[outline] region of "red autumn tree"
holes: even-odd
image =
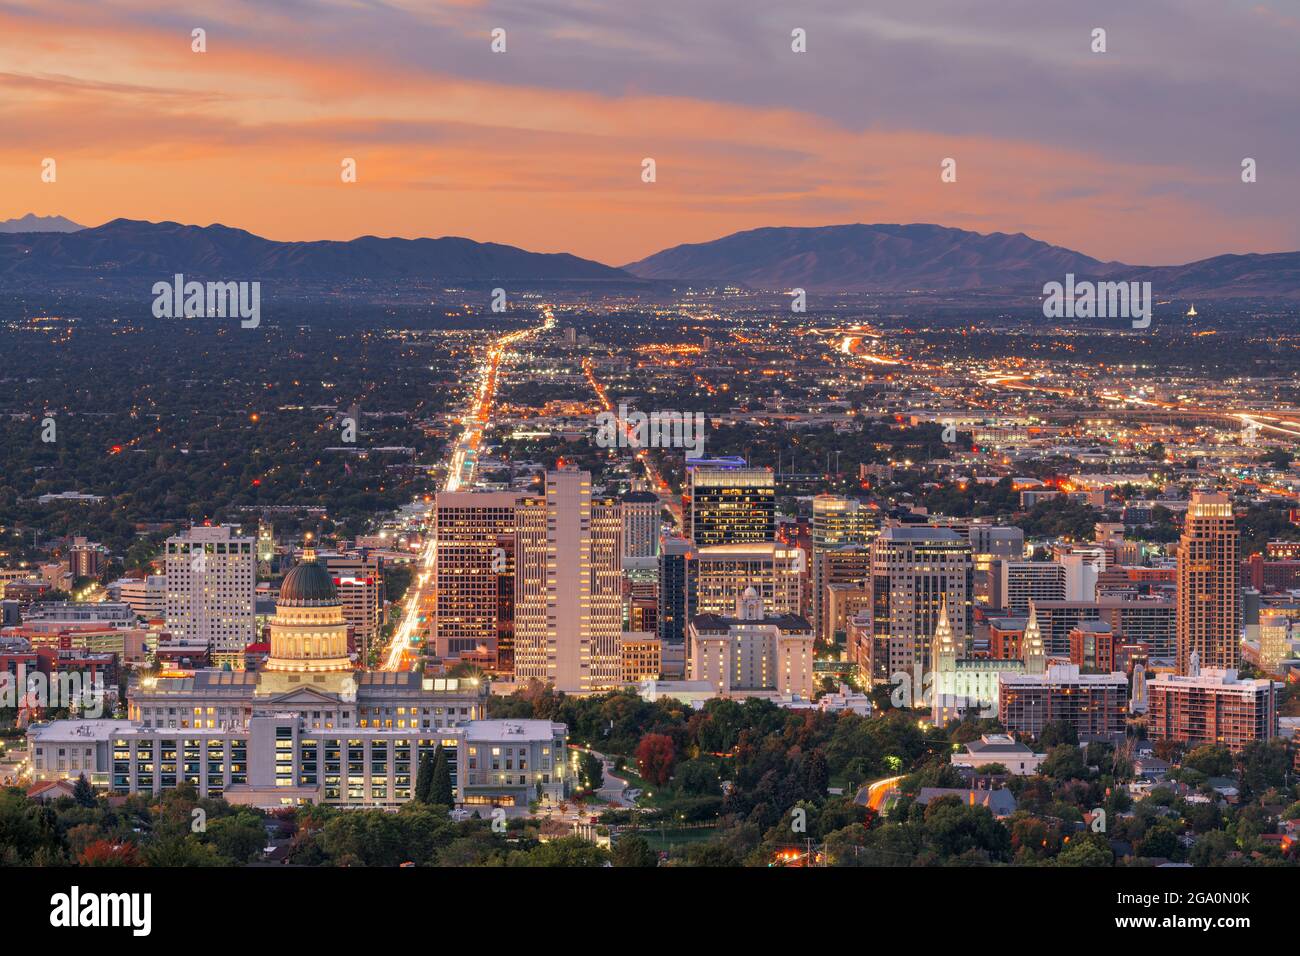
[[[671,779],[676,760],[675,746],[671,737],[661,734],[649,734],[642,738],[635,753],[640,775],[646,780],[658,786],[665,786]]]
[[[88,844],[77,859],[80,866],[142,866],[137,847],[133,842],[114,843],[108,840],[101,839]]]

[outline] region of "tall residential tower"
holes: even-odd
[[[1239,535],[1228,496],[1220,494],[1194,493],[1188,509],[1177,556],[1177,666],[1179,674],[1188,674],[1191,653],[1197,652],[1202,667],[1228,669],[1238,668],[1240,656],[1239,626],[1241,593],[1238,571]]]
[[[545,473],[544,494],[521,498],[516,510],[514,667],[517,680],[537,679],[569,693],[595,692],[615,687],[621,682],[620,637],[622,632],[621,509],[619,499],[593,496],[590,472],[567,469]]]

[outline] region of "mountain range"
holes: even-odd
[[[811,291],[897,293],[928,291],[1007,290],[1033,294],[1047,281],[1062,281],[1068,272],[1079,278],[1151,281],[1154,295],[1226,297],[1273,296],[1300,298],[1300,252],[1220,256],[1179,266],[1151,267],[1103,261],[1019,234],[986,234],[929,224],[847,225],[818,227],[770,227],[736,233],[710,242],[676,246],[622,267],[641,278],[696,282],[718,282],[771,290],[802,288]]]
[[[0,221],[0,234],[15,233],[54,232],[63,233],[79,231],[86,227],[60,216],[54,216],[42,217],[29,213],[19,218]]]
[[[199,226],[119,219],[74,233],[25,233],[0,236],[0,278],[57,280],[129,277],[165,278],[180,272],[201,280],[247,280],[276,279],[339,281],[379,279],[502,280],[528,281],[629,279],[623,271],[569,254],[537,254],[511,246],[453,237],[410,239],[367,236],[347,241],[278,242],[222,225]]]
[[[1140,266],[1101,260],[1020,234],[986,234],[929,224],[853,224],[816,227],[769,227],[740,232],[708,242],[675,246],[619,268],[564,253],[534,253],[512,246],[454,237],[410,239],[366,236],[348,241],[278,242],[223,225],[199,226],[118,219],[94,228],[81,228],[61,217],[27,217],[12,222],[56,229],[61,223],[78,231],[0,231],[0,282],[56,284],[119,278],[167,278],[178,272],[202,280],[282,279],[311,282],[346,282],[367,280],[549,282],[741,286],[755,290],[902,294],[918,292],[1000,294],[1016,299],[1037,298],[1045,282],[1062,281],[1068,272],[1082,279],[1150,281],[1156,298],[1275,298],[1300,301],[1300,252],[1218,256],[1178,266]]]

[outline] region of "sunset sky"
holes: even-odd
[[[95,225],[117,217],[231,225],[281,240],[458,235],[623,264],[663,248],[760,226],[928,221],[980,231],[1021,232],[1107,260],[1166,265],[1222,253],[1300,250],[1300,4],[1290,0],[1099,0],[512,0],[324,0],[182,3],[171,0],[0,0],[0,220],[33,211]],[[357,159],[359,183],[340,182],[342,158]],[[1258,160],[1259,182],[1241,183],[1242,157]],[[1106,28],[1108,53],[1090,52],[1092,28]],[[957,159],[957,183],[940,182],[942,158]],[[791,29],[806,29],[808,53],[791,53]],[[194,27],[207,30],[207,53],[190,52]],[[507,53],[489,50],[494,27],[507,30]],[[642,158],[656,159],[658,182],[641,182]],[[57,160],[57,183],[41,182],[41,160]]]

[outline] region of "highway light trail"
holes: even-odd
[[[642,448],[636,450],[635,457],[644,469],[650,487],[658,497],[662,507],[668,509],[679,534],[683,525],[682,505],[674,497],[668,484],[663,478],[656,465],[646,449]],[[593,362],[589,359],[583,359],[583,369],[589,384],[605,410],[612,413],[615,409],[604,385],[595,378]],[[623,422],[621,426],[630,444],[631,429],[627,422]]]
[[[489,422],[502,360],[512,346],[540,332],[555,328],[555,319],[551,308],[543,308],[543,324],[500,336],[491,346],[477,372],[477,384],[471,406],[461,420],[463,428],[449,455],[443,491],[455,491],[472,487],[478,460],[478,453],[484,432]],[[426,539],[418,561],[417,570],[407,596],[402,621],[394,633],[381,669],[389,672],[407,668],[406,653],[421,626],[421,610],[430,600],[437,540],[430,534],[427,515],[425,525]]]

